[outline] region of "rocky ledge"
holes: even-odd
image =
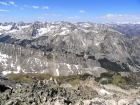
[[[17,83],[13,86],[15,87],[7,88],[5,87],[9,86],[12,86],[13,83],[9,80],[7,79],[3,79],[3,77],[0,78],[2,82],[2,80],[7,82],[9,84],[3,84],[4,87],[2,88],[1,84],[0,87],[0,89],[5,89],[2,92],[1,90],[0,99],[0,105],[140,105],[140,94],[139,90],[140,88],[137,89],[137,91],[129,92],[129,90],[127,90],[128,92],[119,91],[119,89],[114,90],[111,88],[106,88],[107,86],[102,85],[98,83],[94,80],[94,77],[90,76],[92,77],[89,77],[85,80],[80,82],[80,83],[73,86],[72,85],[68,83],[62,84],[62,83],[59,79],[53,78],[52,77],[48,80],[37,80],[32,83]]]

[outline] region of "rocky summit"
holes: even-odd
[[[140,25],[138,24],[107,24],[96,24],[88,22],[71,23],[67,22],[53,22],[55,23],[39,22],[37,21],[33,23],[26,23],[22,22],[16,23],[10,22],[12,23],[1,23],[0,26],[0,74],[5,75],[12,73],[40,73],[44,74],[48,73],[55,76],[66,75],[80,74],[89,73],[98,76],[101,72],[105,72],[107,70],[115,71],[119,72],[123,71],[127,72],[131,71],[135,72],[140,71],[140,38],[139,34],[140,30],[139,29]]]
[[[126,90],[125,90],[113,85],[102,85],[96,82],[94,78],[95,77],[90,76],[85,80],[73,86],[71,84],[67,83],[62,83],[62,81],[56,78],[52,78],[52,76],[49,80],[43,79],[45,80],[39,80],[35,81],[32,83],[15,83],[14,85],[15,87],[8,88],[6,87],[14,84],[9,80],[2,77],[0,79],[6,82],[9,82],[9,84],[4,84],[5,87],[2,88],[0,85],[0,91],[1,91],[0,96],[0,105],[140,105],[140,91],[139,93],[140,86],[134,89]]]

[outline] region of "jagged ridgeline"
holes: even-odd
[[[4,75],[11,73],[44,73],[42,74],[48,73],[56,76],[63,75],[82,74],[86,73],[90,73],[96,75],[96,76],[102,72],[109,70],[118,72],[123,71],[129,72],[130,71],[140,71],[140,41],[139,32],[137,28],[137,34],[133,33],[134,36],[129,37],[123,32],[117,28],[121,24],[94,24],[89,22],[85,23],[70,23],[66,22],[44,23],[40,22],[28,23],[21,23],[5,23],[0,25],[0,72]],[[136,26],[130,24],[130,29],[134,28]],[[131,30],[127,29],[126,33]]]

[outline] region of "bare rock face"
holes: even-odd
[[[15,87],[15,83],[8,79],[0,76],[0,93],[6,91],[8,89],[14,89]]]
[[[1,73],[5,75],[9,73],[21,73],[19,72],[26,73],[30,72],[37,73],[49,73],[57,76],[64,75],[90,73],[95,75],[99,75],[100,73],[105,71],[105,69],[109,70],[118,71],[139,71],[140,65],[140,44],[140,40],[139,36],[128,37],[124,35],[117,31],[110,28],[105,25],[100,24],[84,23],[80,23],[74,24],[66,22],[46,23],[37,22],[31,23],[26,23],[20,22],[22,23],[13,23],[1,24],[0,33],[1,34],[0,39],[0,61]]]

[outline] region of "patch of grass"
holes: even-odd
[[[113,74],[114,73],[104,72],[106,73],[101,73],[101,77],[104,78],[112,78]]]
[[[108,81],[103,80],[102,82],[101,80],[101,84],[105,85],[108,84]]]
[[[127,84],[128,83],[124,80],[126,79],[122,79],[124,78],[119,75],[114,75],[113,77],[112,84],[119,86],[122,88],[125,88]]]
[[[115,72],[107,72],[105,73],[101,73],[100,77],[95,77],[95,81],[98,82],[99,82],[104,85],[107,84],[113,84],[118,86],[122,88],[126,88],[125,87],[130,85],[133,84],[134,80],[132,77],[121,76],[119,73]],[[104,78],[107,80],[102,80]]]
[[[44,74],[32,73],[28,73],[26,74],[11,74],[7,75],[7,79],[8,78],[13,81],[16,82],[21,82],[32,83],[36,80],[38,80],[36,79],[42,80],[46,79],[47,80],[51,78],[51,77],[59,79],[61,82],[62,83],[70,83],[71,85],[75,85],[79,83],[81,83],[79,82],[85,80],[89,77],[93,75],[91,75],[86,73],[87,74],[80,75],[76,75],[62,76],[53,76],[49,74]]]
[[[84,74],[80,75],[76,75],[62,76],[55,77],[57,78],[63,83],[70,83],[71,85],[75,85],[79,83],[81,82],[79,81],[84,81],[85,80],[89,77],[93,75],[91,75],[86,73]]]
[[[32,73],[28,73],[26,74],[8,74],[7,77],[11,80],[15,82],[26,82],[30,83],[34,82],[35,79],[42,79],[40,80],[47,79],[47,81],[50,77],[54,77],[52,75],[48,74],[44,74]]]
[[[73,81],[69,81],[69,83],[73,86],[80,83],[81,80],[79,79],[74,79]]]
[[[86,80],[87,78],[93,76],[90,74],[86,73],[82,75],[80,75],[80,79],[82,80]]]
[[[100,76],[101,77],[95,77],[95,81],[97,82],[101,82],[99,81],[103,79],[103,78],[107,78],[109,81],[111,79],[112,81],[112,76],[115,74],[112,72],[103,72],[105,73],[101,73]],[[102,82],[101,83],[102,85]],[[103,83],[104,83],[104,82],[103,81]],[[107,84],[108,84],[108,83],[107,82]]]
[[[78,77],[75,75],[70,75],[68,76],[57,76],[56,78],[60,80],[62,84],[63,83],[69,83],[67,82],[72,81]]]

